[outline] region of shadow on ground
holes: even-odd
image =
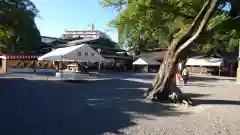
[[[64,83],[53,81],[31,80],[27,80],[19,78],[11,79],[0,79],[1,84],[0,97],[0,104],[1,108],[0,113],[0,134],[5,135],[49,135],[94,135],[108,132],[117,133],[119,129],[135,125],[134,118],[136,117],[149,118],[142,114],[162,116],[173,116],[183,114],[187,114],[174,110],[173,106],[157,103],[147,103],[140,99],[144,91],[138,88],[143,88],[148,87],[149,84],[119,79],[114,79],[78,84]],[[134,116],[132,113],[138,114]]]
[[[203,104],[214,105],[240,105],[240,101],[228,100],[212,100],[208,99],[210,100],[200,99],[193,99],[194,105],[197,105],[195,106]]]
[[[212,87],[221,86],[225,86],[223,85],[217,85],[213,83],[214,84],[199,83],[201,82],[191,83],[191,82],[185,85],[185,86],[183,84],[180,84],[179,87],[183,87],[184,86],[185,87],[186,86],[201,87]]]
[[[16,78],[14,79],[0,79],[1,84],[0,97],[0,104],[1,108],[0,113],[0,134],[5,135],[45,135],[49,134],[56,135],[91,135],[102,134],[107,132],[118,133],[119,129],[135,125],[134,118],[140,118],[151,119],[145,115],[170,116],[175,116],[186,113],[176,111],[173,106],[165,104],[144,102],[141,98],[144,92],[141,88],[147,88],[150,84],[127,80],[117,79],[113,79],[76,84],[77,83],[64,83],[55,81],[27,80],[20,78]],[[196,99],[192,100],[198,104],[235,104],[239,105],[240,101],[209,100]],[[208,95],[203,94],[185,93],[185,96],[193,98],[203,97]]]
[[[194,98],[205,97],[211,96],[211,94],[204,94],[190,93],[183,93],[184,97]]]
[[[197,82],[201,81],[210,82],[215,82],[219,80],[234,81],[236,80],[236,78],[224,77],[209,76],[208,77],[198,76],[189,76],[189,82]]]
[[[122,79],[126,78],[141,79],[149,80],[153,80],[156,74],[154,73],[129,73],[125,72],[127,73],[121,73],[121,76],[119,76],[119,73],[104,73],[100,75],[103,76],[114,78],[124,78]]]

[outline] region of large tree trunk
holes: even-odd
[[[160,68],[151,87],[149,88],[147,96],[147,99],[154,100],[162,101],[167,100],[169,99],[169,95],[174,92],[174,93],[181,94],[181,90],[177,88],[176,83],[174,80],[177,69],[177,64],[180,59],[184,60],[187,57],[183,53],[187,51],[191,45],[193,41],[197,38],[203,30],[208,21],[211,16],[212,12],[215,10],[217,3],[218,0],[208,0],[203,6],[201,10],[196,17],[189,28],[179,37],[175,39],[173,39],[168,50],[168,51]]]

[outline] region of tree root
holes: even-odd
[[[181,91],[177,86],[174,86],[172,87],[170,92],[167,98],[164,96],[162,96],[162,93],[156,93],[150,96],[149,94],[154,90],[152,86],[150,87],[149,87],[146,94],[144,95],[148,98],[146,99],[149,100],[156,102],[159,102],[168,101],[172,103],[180,104],[184,104],[188,106],[191,105],[193,105],[192,99],[188,97],[184,96],[184,95]]]
[[[169,95],[169,101],[173,103],[175,103],[184,104],[188,106],[189,105],[193,105],[193,103],[191,99],[192,98],[185,97],[184,94],[180,94],[173,92],[173,93]]]

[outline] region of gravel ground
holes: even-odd
[[[84,135],[95,135],[100,134],[113,135],[117,134],[134,135],[212,135],[216,134],[233,135],[240,135],[240,117],[239,110],[240,86],[235,84],[234,79],[225,77],[218,78],[202,76],[195,77],[191,77],[189,84],[186,86],[180,86],[183,91],[190,97],[192,97],[196,106],[190,107],[179,105],[146,102],[141,97],[144,91],[150,84],[153,74],[128,74],[119,75],[109,74],[105,75],[102,80],[77,83],[63,83],[56,81],[47,80],[41,77],[35,75],[21,74],[15,74],[1,75],[0,82],[1,82],[0,99],[0,135]]]

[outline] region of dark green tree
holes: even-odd
[[[38,15],[38,11],[34,4],[34,3],[29,0],[1,0],[0,5],[0,37],[1,51],[27,52],[31,51],[35,51],[39,46],[41,44],[41,40],[40,33],[35,23],[35,19]]]

